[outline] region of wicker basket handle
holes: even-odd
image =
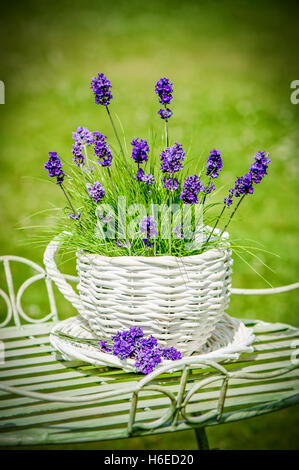
[[[289,291],[296,289],[299,289],[299,282],[288,285],[277,287],[276,288],[256,289],[248,289],[232,288],[231,291],[232,294],[245,295],[269,295],[281,293]]]
[[[44,262],[47,275],[56,285],[59,290],[64,296],[68,300],[70,301],[73,306],[77,309],[79,313],[83,312],[82,304],[79,296],[74,290],[72,286],[66,281],[66,277],[62,274],[57,267],[55,260],[55,255],[59,248],[61,244],[59,237],[57,237],[49,243],[44,253]],[[69,279],[72,276],[67,276]]]

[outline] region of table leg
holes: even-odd
[[[204,427],[200,427],[202,428],[195,428],[195,433],[198,446],[198,449],[201,450],[209,450],[209,445],[207,436]]]

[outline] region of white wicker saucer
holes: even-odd
[[[132,359],[121,360],[111,354],[102,352],[94,346],[74,342],[57,336],[52,334],[59,331],[65,334],[73,336],[77,338],[89,338],[100,339],[90,331],[89,323],[79,315],[57,323],[52,330],[50,336],[50,341],[54,348],[60,352],[64,360],[72,360],[77,359],[98,366],[108,366],[120,368],[128,372],[137,372]],[[242,321],[224,314],[211,336],[204,346],[196,353],[191,356],[182,359],[178,361],[173,361],[163,360],[155,369],[173,362],[173,372],[176,368],[176,364],[183,361],[187,363],[191,357],[193,362],[195,358],[202,359],[209,359],[214,361],[237,360],[241,353],[252,352],[254,349],[252,345],[254,338],[252,329],[246,327]]]

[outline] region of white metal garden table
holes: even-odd
[[[245,325],[251,325],[256,335],[253,352],[244,354],[237,360],[219,364],[208,360],[183,362],[176,372],[170,374],[168,370],[158,370],[147,376],[131,373],[108,367],[97,367],[80,361],[65,361],[54,350],[49,341],[49,333],[58,317],[51,281],[47,278],[43,268],[26,259],[12,256],[0,257],[3,264],[7,284],[0,289],[0,295],[7,306],[7,313],[0,330],[2,362],[0,357],[0,446],[77,443],[115,439],[194,429],[197,437],[199,448],[208,449],[208,443],[204,429],[209,426],[246,419],[294,405],[299,402],[299,329],[285,324],[245,321]],[[42,318],[32,318],[24,312],[22,305],[22,295],[35,281],[45,281],[50,303],[50,313]],[[14,288],[11,267],[13,263],[25,265],[34,272],[18,289]],[[234,289],[232,293],[245,294],[267,294],[270,290],[248,291]],[[273,293],[298,288],[298,283],[284,288],[272,289]],[[66,276],[71,281],[76,281],[76,277]]]

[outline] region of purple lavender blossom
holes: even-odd
[[[201,183],[200,179],[195,173],[195,175],[187,177],[184,182],[183,189],[180,195],[180,197],[183,201],[186,204],[190,204],[195,203],[195,205],[198,201],[198,194],[199,192],[203,192],[205,188]]]
[[[56,184],[61,185],[64,180],[67,176],[62,169],[62,163],[59,157],[56,152],[49,152],[49,157],[48,161],[44,164],[44,169],[49,171],[48,172],[48,176],[51,177],[56,177]]]
[[[109,144],[108,144],[105,146],[95,145],[94,148],[95,153],[98,158],[98,163],[104,167],[110,167],[112,163],[113,157],[113,156],[111,152]]]
[[[105,195],[105,191],[103,186],[97,181],[95,181],[93,185],[93,186],[89,183],[86,184],[86,186],[88,190],[89,196],[94,199],[94,201],[98,203],[103,199]]]
[[[105,341],[101,340],[98,344],[99,344],[102,351],[106,353],[108,353],[112,351],[112,349],[107,345],[107,341]]]
[[[107,137],[97,131],[96,130],[93,134],[94,152],[98,159],[98,163],[102,165],[104,167],[110,167],[112,162],[113,158],[109,144],[107,142]]]
[[[62,163],[57,153],[55,152],[49,152],[49,158],[47,162],[44,165],[45,170],[48,170],[48,176],[51,177],[56,177],[61,173]]]
[[[67,175],[61,170],[58,176],[57,175],[57,180],[56,184],[60,184],[58,185],[62,184],[66,176],[67,178]]]
[[[158,232],[157,231],[157,224],[152,216],[148,217],[144,217],[139,224],[139,228],[140,232],[145,233],[147,234],[147,238],[152,238],[156,236],[157,236]]]
[[[183,167],[183,162],[185,158],[185,153],[183,149],[181,144],[176,143],[170,147],[166,148],[161,154],[161,168],[162,172],[168,174],[172,174],[182,169]]]
[[[122,331],[118,331],[111,339],[111,345],[106,343],[108,341],[100,341],[99,344],[103,352],[112,353],[122,360],[129,358],[135,360],[135,365],[136,369],[144,374],[148,374],[152,372],[158,364],[162,362],[162,359],[171,360],[177,360],[182,358],[182,354],[173,347],[165,348],[158,347],[157,339],[153,336],[145,337],[143,331],[140,327],[133,327],[128,330]]]
[[[148,159],[148,154],[150,150],[147,141],[143,139],[136,138],[131,141],[131,145],[133,146],[132,153],[132,159],[138,164],[140,164],[147,161]]]
[[[169,79],[165,78],[162,78],[157,81],[155,88],[155,92],[158,94],[160,103],[165,105],[169,103],[173,97],[172,96],[173,88],[173,84]]]
[[[85,157],[83,154],[83,147],[81,143],[76,141],[72,148],[73,158],[74,163],[78,166],[84,166],[85,164]]]
[[[267,157],[269,157],[269,153],[268,152],[265,156],[265,151],[260,151],[254,156],[255,162],[251,165],[250,170],[249,170],[252,176],[253,182],[256,184],[260,183],[263,178],[267,173],[268,166],[271,162],[270,158]]]
[[[81,126],[77,128],[76,132],[73,132],[72,136],[75,142],[73,145],[72,149],[73,159],[74,163],[78,166],[84,166],[85,164],[85,157],[83,153],[84,146],[85,147],[90,145],[94,143],[94,138],[91,132],[86,128]]]
[[[164,188],[165,188],[170,191],[175,191],[179,189],[180,184],[177,178],[173,178],[173,177],[168,178],[164,177],[162,180],[164,183]]]
[[[69,217],[74,220],[79,220],[82,214],[81,211],[76,212],[78,213],[71,213],[70,212]]]
[[[107,223],[111,221],[113,218],[113,214],[109,211],[106,215],[105,217],[104,214],[99,214],[99,218],[103,223]]]
[[[224,203],[227,208],[228,208],[232,205],[233,201],[232,199],[234,194],[234,188],[230,188],[232,189],[229,189],[229,194],[228,196],[224,198]]]
[[[268,166],[271,162],[268,152],[266,155],[264,151],[259,151],[254,157],[254,161],[250,167],[248,173],[243,176],[237,178],[235,182],[235,186],[229,190],[229,194],[228,197],[224,198],[224,203],[228,209],[232,205],[233,201],[233,197],[240,197],[247,194],[252,194],[254,191],[254,185],[259,184],[267,173]]]
[[[120,359],[124,359],[129,357],[133,357],[133,353],[135,352],[136,344],[139,338],[143,336],[143,330],[139,327],[133,328],[128,329],[122,332],[118,331],[116,335],[112,337],[113,345],[113,354],[120,358]]]
[[[215,190],[215,186],[212,182],[211,184],[207,184],[209,185],[205,187],[204,192],[205,194],[209,194],[213,191]]]
[[[144,176],[145,178],[145,173],[143,169],[141,168],[140,167],[137,171],[135,179],[137,181],[143,181]]]
[[[73,132],[72,136],[75,142],[77,142],[83,145],[88,145],[86,146],[93,144],[94,140],[92,133],[90,132],[88,128],[80,126],[80,127],[77,128],[76,132]]]
[[[157,229],[157,225],[153,217],[146,217],[140,222],[139,227],[139,229],[141,233],[145,233],[146,237],[142,239],[143,242],[147,248],[151,248],[154,246],[154,242],[150,240],[150,239],[158,235]]]
[[[220,152],[219,150],[214,149],[209,152],[209,156],[207,162],[207,166],[206,175],[211,177],[213,178],[217,178],[223,166],[223,163]]]
[[[153,349],[146,348],[145,350],[137,350],[136,354],[136,358],[135,365],[138,371],[139,371],[146,375],[152,372],[158,364],[162,362],[161,354],[159,350],[156,350],[159,348]]]
[[[143,338],[139,339],[139,343],[143,348],[147,348],[152,349],[157,346],[157,340],[154,336],[150,335],[149,337],[141,337]]]
[[[172,234],[173,232],[175,238],[179,239],[183,239],[184,235],[183,231],[183,227],[182,225],[180,226],[175,226],[172,231]]]
[[[95,103],[107,106],[109,105],[111,100],[113,97],[111,93],[112,86],[111,83],[106,77],[103,73],[98,73],[98,75],[93,78],[92,78],[90,87],[93,91],[95,95]]]
[[[235,197],[239,197],[243,195],[250,194],[252,194],[254,191],[253,185],[254,183],[252,176],[252,175],[249,171],[247,174],[241,177],[237,177],[236,182],[235,180],[234,195]]]
[[[158,113],[162,119],[167,120],[173,115],[173,112],[168,108],[164,108],[166,109],[160,109],[158,112]]]
[[[117,247],[123,247],[129,249],[131,247],[132,243],[131,241],[127,240],[125,242],[121,242],[121,241],[117,239],[116,243]]]
[[[246,175],[239,177],[236,178],[235,182],[235,186],[229,190],[229,194],[228,197],[224,198],[224,203],[228,209],[232,204],[233,202],[233,197],[240,197],[247,194],[251,194],[255,191],[254,190],[253,186],[254,182],[252,175],[249,171]]]
[[[164,359],[171,360],[175,360],[182,359],[182,355],[181,352],[180,352],[173,347],[163,349],[162,355]]]
[[[146,247],[147,248],[149,249],[154,247],[154,242],[148,239],[149,238],[146,238],[142,239],[143,242]]]
[[[155,179],[153,175],[149,173],[146,175],[142,168],[139,168],[136,174],[135,180],[140,182],[144,182],[144,183],[149,186],[155,183]]]
[[[93,135],[93,141],[94,145],[95,143],[106,144],[107,138],[107,137],[98,131],[94,131],[92,135]]]
[[[150,173],[149,173],[143,177],[143,182],[148,186],[153,185],[155,183],[155,179],[153,175]]]

